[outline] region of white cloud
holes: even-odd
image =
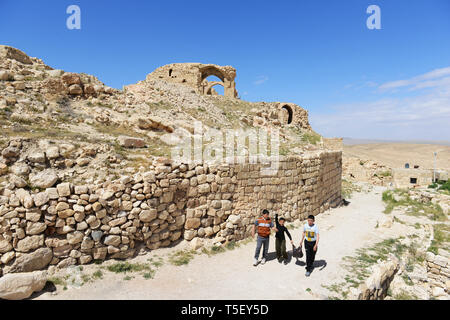
[[[375,82],[371,81],[362,81],[364,82],[359,82],[348,84],[344,86],[344,89],[349,89],[358,90],[363,88],[367,88],[376,87],[379,85]]]
[[[252,83],[255,85],[260,85],[269,80],[269,77],[264,75],[260,76]]]
[[[380,93],[380,98],[372,102],[357,102],[333,107],[334,112],[320,114],[311,112],[311,124],[318,132],[328,137],[335,136],[342,137],[392,139],[439,140],[445,140],[450,141],[450,75],[450,67],[429,72],[410,79],[388,82],[380,86],[379,89],[414,90],[419,90],[427,88],[432,90],[421,92],[413,97],[384,97]]]
[[[429,72],[409,79],[393,81],[385,83],[380,85],[379,89],[384,90],[394,89],[404,87],[411,87],[414,89],[418,89],[423,88],[429,86],[439,86],[441,82],[448,83],[450,78],[450,67],[445,67],[447,68],[442,68],[433,70]]]

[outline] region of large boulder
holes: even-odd
[[[118,139],[119,144],[123,147],[130,148],[141,148],[145,147],[145,140],[141,138],[132,137],[126,136],[119,136]]]
[[[34,150],[30,152],[27,157],[28,160],[34,163],[45,163],[46,161],[45,153],[43,151],[39,150]]]
[[[29,273],[11,273],[7,274],[0,278],[0,299],[14,300],[18,300],[25,299],[31,296],[33,292],[37,292],[41,291],[44,287],[47,281],[47,272],[43,271],[37,271]]]
[[[28,254],[24,254],[17,258],[16,259],[13,264],[9,270],[10,273],[27,272],[33,272],[31,271],[41,270],[47,266],[51,261],[53,257],[52,250],[47,247],[45,248],[41,248],[33,252]]]
[[[17,246],[16,251],[22,252],[26,252],[39,248],[39,247],[44,245],[44,236],[42,235],[31,235],[33,236],[28,236],[23,239],[22,239],[17,242]]]
[[[5,159],[14,158],[18,157],[20,153],[20,151],[18,148],[10,146],[2,150],[2,155]]]
[[[64,84],[68,86],[75,85],[81,85],[81,79],[79,75],[75,73],[66,73],[62,76],[62,80]]]
[[[49,169],[40,172],[35,175],[31,176],[30,177],[30,182],[33,186],[41,188],[49,188],[55,185],[55,184],[58,180],[58,176],[56,174],[54,170]]]
[[[72,95],[81,95],[83,94],[83,90],[81,86],[77,84],[74,84],[69,87],[69,94]]]

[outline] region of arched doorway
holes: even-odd
[[[205,94],[210,95],[224,95],[224,91],[223,82],[219,81],[212,81],[211,82],[210,77],[206,80],[210,80],[206,83]]]
[[[200,79],[201,89],[203,94],[213,94],[215,90],[211,88],[219,83],[222,88],[216,88],[219,92],[216,93],[229,97],[236,97],[237,93],[235,90],[234,78],[227,78],[227,74],[221,71],[221,70],[214,66],[209,65],[207,67],[200,69],[201,75]]]
[[[201,72],[201,79],[202,81],[209,77],[210,76],[214,76],[220,79],[220,81],[224,82],[225,77],[221,71],[215,67],[209,66],[211,67],[204,68]]]
[[[285,123],[286,124],[291,124],[293,120],[293,112],[292,108],[288,105],[284,105],[281,109],[283,114],[283,120]]]

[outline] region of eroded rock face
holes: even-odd
[[[37,272],[25,273],[13,273],[7,274],[0,278],[0,299],[13,300],[20,300],[25,299],[31,296],[33,292],[37,292],[41,291],[44,287],[46,283],[47,279],[47,272],[43,271],[35,271]]]
[[[20,50],[12,47],[6,46],[0,46],[0,60],[3,59],[8,59],[15,60],[21,63],[26,64],[31,64],[33,63],[29,56]]]

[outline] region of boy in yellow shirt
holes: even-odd
[[[313,265],[316,253],[318,248],[319,238],[319,229],[315,223],[315,219],[314,215],[309,215],[306,224],[304,225],[302,239],[300,243],[300,250],[304,240],[306,255],[306,276],[310,276],[313,269]]]

